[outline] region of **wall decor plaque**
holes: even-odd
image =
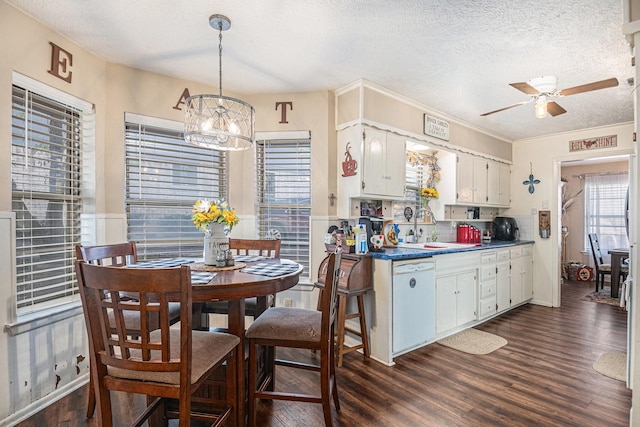
[[[449,123],[444,120],[424,114],[424,134],[448,141],[449,139]]]
[[[571,152],[576,151],[580,151],[585,150],[606,148],[617,147],[617,135],[606,136],[577,140],[569,141],[569,148]]]

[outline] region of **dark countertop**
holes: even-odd
[[[376,259],[393,260],[400,260],[432,257],[436,255],[449,254],[474,251],[483,250],[497,249],[521,245],[534,244],[534,241],[526,241],[520,240],[518,241],[493,241],[488,244],[483,244],[466,248],[446,248],[428,250],[404,248],[385,248],[383,252],[370,252],[371,256]]]

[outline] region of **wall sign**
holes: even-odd
[[[276,102],[275,105],[275,110],[277,111],[279,107],[282,107],[281,116],[280,122],[278,123],[284,124],[288,123],[286,116],[287,106],[289,107],[292,112],[293,108],[293,104],[290,100],[286,102]]]
[[[350,142],[347,142],[346,147],[345,155],[345,159],[342,163],[343,175],[342,173],[342,177],[355,176],[357,168],[357,161],[353,159],[350,153]]]
[[[73,55],[69,52],[62,48],[52,42],[48,42],[51,46],[51,64],[48,73],[57,77],[70,84],[72,80],[72,74],[71,67],[73,64]]]
[[[424,134],[448,141],[449,139],[449,123],[444,120],[424,114]]]
[[[605,148],[617,147],[617,135],[611,135],[609,136],[597,137],[593,138],[578,140],[569,141],[569,148],[571,152],[576,151]]]
[[[178,100],[173,109],[180,110],[182,109],[180,105],[184,105],[186,100],[190,95],[188,88],[185,88]]]

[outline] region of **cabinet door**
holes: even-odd
[[[454,328],[457,324],[456,307],[457,292],[456,279],[456,275],[450,275],[436,278],[436,333],[439,334]]]
[[[367,129],[366,134],[364,151],[363,172],[363,182],[364,186],[363,191],[364,194],[383,194],[386,187],[386,153],[386,132]]]
[[[523,257],[511,259],[511,306],[519,304],[524,301],[523,288],[523,275],[522,273],[523,269],[522,265],[523,263]]]
[[[475,271],[468,271],[456,275],[457,292],[456,319],[456,326],[461,325],[476,319],[476,297],[477,279]]]
[[[504,261],[496,264],[497,271],[496,276],[496,297],[497,311],[500,312],[510,308],[511,293],[510,274],[510,261]]]
[[[473,157],[473,203],[486,204],[488,195],[488,182],[487,180],[488,164],[487,160],[477,157]]]
[[[523,296],[523,300],[530,300],[533,296],[533,275],[532,277],[533,269],[533,256],[526,256],[522,258],[522,282]]]
[[[511,166],[507,164],[499,163],[499,204],[503,206],[510,206],[511,204],[510,190],[511,178]]]
[[[488,188],[487,199],[487,203],[490,205],[500,205],[500,162],[490,161],[488,162],[487,177]]]
[[[393,196],[399,199],[405,199],[406,165],[406,150],[405,146],[406,138],[396,134],[388,133],[386,143],[386,184],[385,193],[389,196]]]
[[[456,196],[457,203],[473,203],[474,184],[473,177],[473,159],[472,155],[462,154],[457,155]]]

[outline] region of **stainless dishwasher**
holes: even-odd
[[[392,304],[392,351],[394,355],[419,347],[434,339],[436,334],[436,314],[434,261],[430,259],[415,259],[417,260],[398,261],[393,263]]]

